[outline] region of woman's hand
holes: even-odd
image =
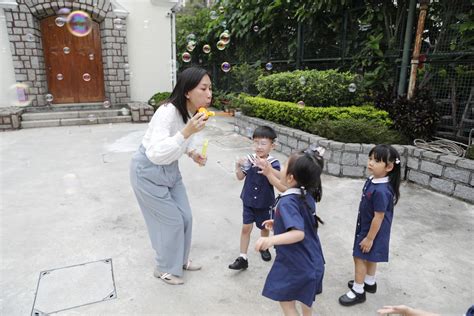
[[[199,165],[204,167],[207,161],[207,155],[206,157],[202,156],[199,152],[195,151],[194,151],[192,152],[191,152],[190,156],[193,160],[195,162]]]
[[[258,251],[263,251],[268,249],[274,245],[272,241],[272,237],[260,237],[257,241],[255,245],[255,250]]]
[[[274,221],[273,219],[269,219],[269,220],[264,221],[262,224],[263,227],[268,230],[273,230],[273,225]]]
[[[363,253],[367,253],[370,252],[371,249],[373,244],[373,240],[372,240],[367,237],[366,237],[360,242],[359,246]]]
[[[414,309],[410,307],[403,305],[399,305],[397,306],[385,306],[376,312],[380,314],[378,315],[394,314],[406,316],[440,316],[437,314],[418,309]]]
[[[198,132],[202,130],[205,126],[206,124],[206,120],[205,122],[206,115],[203,113],[198,113],[193,116],[193,117],[189,119],[185,126],[181,131],[181,132],[185,139],[186,139],[193,134]]]

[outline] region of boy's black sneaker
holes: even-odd
[[[267,250],[261,251],[260,252],[262,260],[266,261],[270,261],[272,257],[271,258],[271,254],[268,249]]]
[[[360,294],[351,289],[351,290],[355,295],[355,297],[353,298],[349,298],[346,293],[339,298],[339,303],[344,306],[351,306],[357,304],[362,303],[366,301],[366,295],[364,290],[364,292]]]
[[[248,260],[244,259],[243,257],[239,256],[233,263],[228,266],[230,268],[228,269],[238,270],[247,269],[248,267]]]
[[[370,285],[364,282],[364,290],[369,293],[376,293],[377,289],[377,283],[375,283],[372,285]],[[354,282],[354,280],[350,280],[348,283],[348,287],[351,289],[352,289]]]

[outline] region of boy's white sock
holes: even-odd
[[[240,253],[240,257],[245,258],[243,259],[248,260],[247,256],[248,255],[244,253]]]
[[[371,276],[372,275],[366,275],[365,278],[364,282],[369,285],[374,285],[375,283],[375,275]]]

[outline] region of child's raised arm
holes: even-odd
[[[276,169],[273,168],[271,164],[265,159],[257,157],[255,163],[257,167],[261,169],[260,173],[266,176],[268,180],[278,191],[283,192],[287,190],[288,188],[284,185],[280,183],[280,171]]]

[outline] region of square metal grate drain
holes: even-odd
[[[42,271],[40,273],[31,315],[36,316],[41,316],[68,310],[82,306],[106,301],[117,297],[113,271],[112,258],[91,262],[60,268]]]

